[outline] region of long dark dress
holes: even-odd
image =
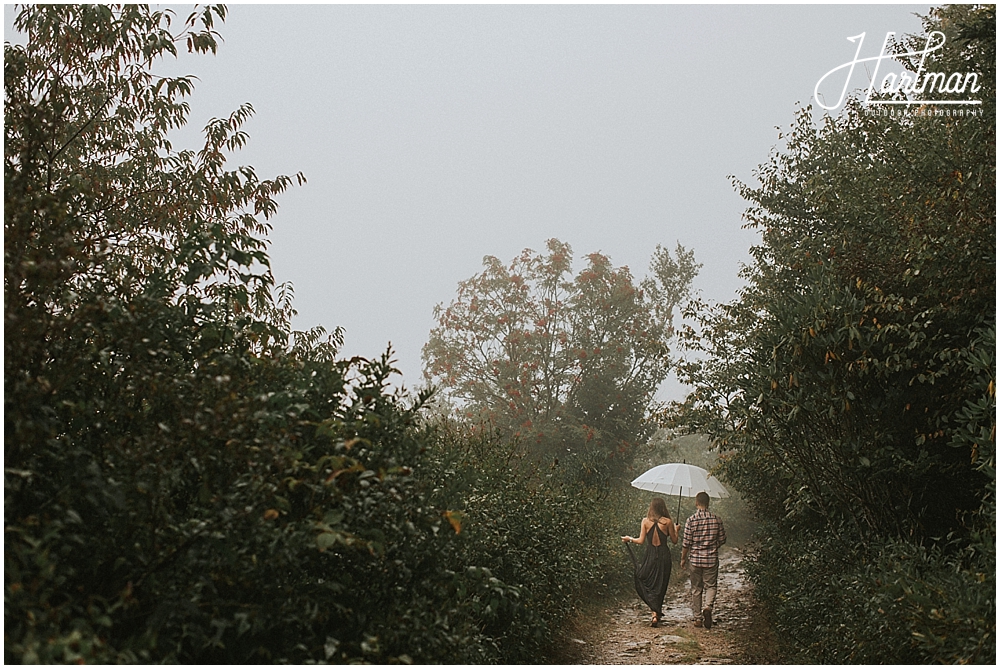
[[[627,545],[635,570],[634,581],[637,593],[652,611],[662,617],[662,606],[671,573],[672,559],[667,536],[655,522],[653,528],[659,538],[659,546],[654,545],[652,539],[652,533],[648,533],[648,540],[645,547],[642,564],[638,563],[630,544]]]

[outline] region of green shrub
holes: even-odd
[[[734,183],[749,205],[744,217],[761,235],[738,300],[720,306],[697,305],[688,312],[699,329],[686,329],[685,340],[702,355],[686,364],[682,376],[696,387],[675,416],[692,431],[709,435],[720,447],[720,478],[738,489],[761,522],[760,548],[750,574],[792,662],[989,662],[995,654],[995,391],[996,221],[995,6],[954,5],[932,10],[923,27],[946,36],[928,69],[981,73],[983,113],[957,119],[923,115],[877,116],[856,99],[817,123],[810,109],[802,109],[782,145],[755,174],[757,184]],[[926,43],[926,35],[907,35],[897,52]]]
[[[180,42],[199,52],[216,50],[215,22],[225,17],[225,7],[205,7],[171,34],[169,14],[140,7],[65,5],[22,7],[15,25],[29,37],[26,47],[5,44],[4,371],[5,433],[5,663],[94,662],[246,663],[367,662],[469,663],[537,661],[550,646],[555,627],[584,590],[618,573],[617,527],[602,520],[601,504],[621,491],[587,489],[575,477],[511,466],[509,444],[426,425],[424,393],[412,398],[389,391],[390,358],[339,360],[342,332],[293,332],[290,287],[274,287],[264,240],[277,195],[293,182],[287,177],[261,181],[250,167],[227,170],[223,155],[244,145],[249,106],[207,126],[203,151],[173,151],[165,133],[185,121],[190,78],[156,79],[148,68]]]
[[[455,423],[439,424],[432,451],[441,483],[435,495],[439,505],[462,512],[459,561],[470,568],[478,567],[495,580],[489,600],[480,600],[489,610],[481,629],[494,640],[502,662],[538,662],[549,655],[553,636],[569,612],[588,593],[605,593],[620,588],[630,569],[620,543],[621,528],[632,524],[625,502],[629,493],[624,485],[613,486],[602,492],[587,488],[571,478],[567,481],[554,465],[542,470],[534,468],[522,444],[510,442],[498,432],[483,431]]]
[[[754,581],[756,597],[766,605],[786,662],[834,664],[991,663],[995,655],[995,569],[995,551],[990,545],[976,551],[950,552],[940,548],[926,549],[904,541],[891,541],[878,545],[846,540],[846,534],[831,533],[782,535],[780,530],[772,527],[770,533],[763,532],[760,546],[746,562],[748,576]]]

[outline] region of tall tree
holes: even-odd
[[[643,438],[649,428],[643,424],[655,391],[669,371],[668,343],[673,333],[673,315],[687,297],[698,267],[691,252],[678,245],[674,256],[659,246],[653,256],[651,276],[637,286],[627,267],[615,268],[608,257],[598,253],[586,255],[586,266],[573,277],[571,246],[551,238],[545,256],[528,249],[506,266],[492,255],[484,258],[484,271],[459,284],[457,297],[448,305],[435,308],[437,323],[423,352],[427,377],[440,385],[442,392],[470,418],[488,420],[509,434],[522,436],[547,455],[569,452],[584,457],[612,458]]]

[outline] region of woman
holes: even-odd
[[[641,530],[638,539],[627,536],[622,537],[623,542],[643,544],[648,534],[650,541],[645,551],[642,564],[638,564],[629,544],[628,546],[635,570],[635,586],[640,598],[653,610],[651,627],[657,627],[662,616],[662,605],[670,576],[672,564],[671,552],[667,541],[668,537],[675,545],[678,541],[677,528],[671,519],[663,498],[652,498],[646,518],[641,520]]]

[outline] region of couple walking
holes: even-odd
[[[690,560],[691,603],[696,626],[710,629],[713,623],[712,614],[717,588],[718,566],[718,550],[727,540],[721,518],[708,510],[710,499],[708,493],[700,492],[695,497],[696,511],[684,525],[680,566],[684,568]],[[638,562],[628,545],[635,569],[635,586],[640,597],[653,611],[652,626],[656,628],[662,617],[662,605],[672,569],[672,559],[668,542],[678,543],[678,529],[670,517],[663,498],[653,498],[646,517],[642,519],[639,537],[622,536],[623,542],[644,544],[649,537],[642,563]]]

